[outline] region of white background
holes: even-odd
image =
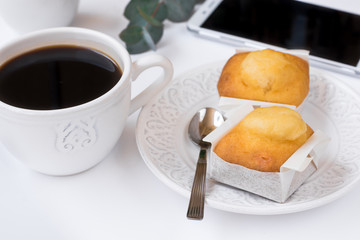
[[[340,199],[321,207],[303,212],[271,216],[260,216],[237,214],[206,207],[204,221],[189,221],[186,217],[188,200],[166,186],[152,174],[143,161],[137,149],[135,138],[135,129],[138,112],[128,118],[127,124],[120,140],[116,147],[104,161],[89,171],[71,177],[50,177],[29,170],[0,147],[0,239],[8,240],[29,239],[43,240],[72,239],[100,240],[123,239],[276,239],[360,239],[360,186],[358,185]],[[164,35],[157,47],[157,53],[168,57],[173,63],[176,76],[197,66],[228,58],[234,53],[233,47],[199,38],[187,31],[185,23],[173,23],[166,21]],[[81,0],[79,10],[72,25],[94,29],[110,35],[119,40],[118,35],[127,25],[127,21],[123,16],[124,9],[128,1],[120,0]],[[318,0],[316,4],[322,4],[349,11],[360,13],[360,2],[356,0]],[[8,27],[4,21],[0,19],[0,46],[17,37],[17,33]],[[360,93],[360,79],[353,79],[339,75],[338,78],[344,80]],[[152,52],[142,54],[132,55],[133,60]],[[141,87],[135,85],[134,89],[137,93]]]

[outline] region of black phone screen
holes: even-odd
[[[304,49],[309,50],[311,55],[354,66],[358,64],[360,57],[360,15],[358,15],[327,8],[291,0],[224,0],[218,7],[202,25],[203,28],[214,30],[280,47],[292,49]]]

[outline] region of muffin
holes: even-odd
[[[268,49],[258,51],[238,53],[233,56],[228,60],[223,69],[217,85],[219,96],[279,103],[298,106],[302,103],[308,94],[309,90],[309,66],[308,62],[296,56]]]
[[[279,172],[281,166],[296,150],[302,146],[313,133],[313,130],[305,123],[300,114],[290,108],[274,106],[270,107],[258,108],[251,112],[244,118],[218,142],[214,148],[214,152],[222,159],[230,163],[238,164],[250,169],[265,172]]]

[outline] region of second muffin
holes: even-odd
[[[309,92],[309,67],[308,62],[296,56],[268,49],[258,51],[246,52],[236,54],[229,59],[223,69],[217,87],[220,96],[245,99],[271,102],[294,105],[298,107],[305,99]]]
[[[265,107],[256,109],[250,113],[215,145],[214,151],[220,158],[228,162],[241,165],[248,168],[265,172],[278,172],[281,166],[296,150],[302,146],[313,133],[313,130],[305,123],[300,114],[293,110],[285,107]]]

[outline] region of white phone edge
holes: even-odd
[[[256,41],[224,33],[219,32],[201,27],[201,26],[209,16],[217,7],[223,0],[206,0],[197,10],[193,15],[187,22],[187,29],[197,35],[203,38],[217,41],[237,47],[248,47],[256,49],[260,49],[269,48],[280,51],[285,49],[280,47]],[[311,66],[317,67],[341,74],[343,74],[360,79],[360,59],[357,66],[353,66],[322,58],[311,55],[310,51],[309,61]]]

